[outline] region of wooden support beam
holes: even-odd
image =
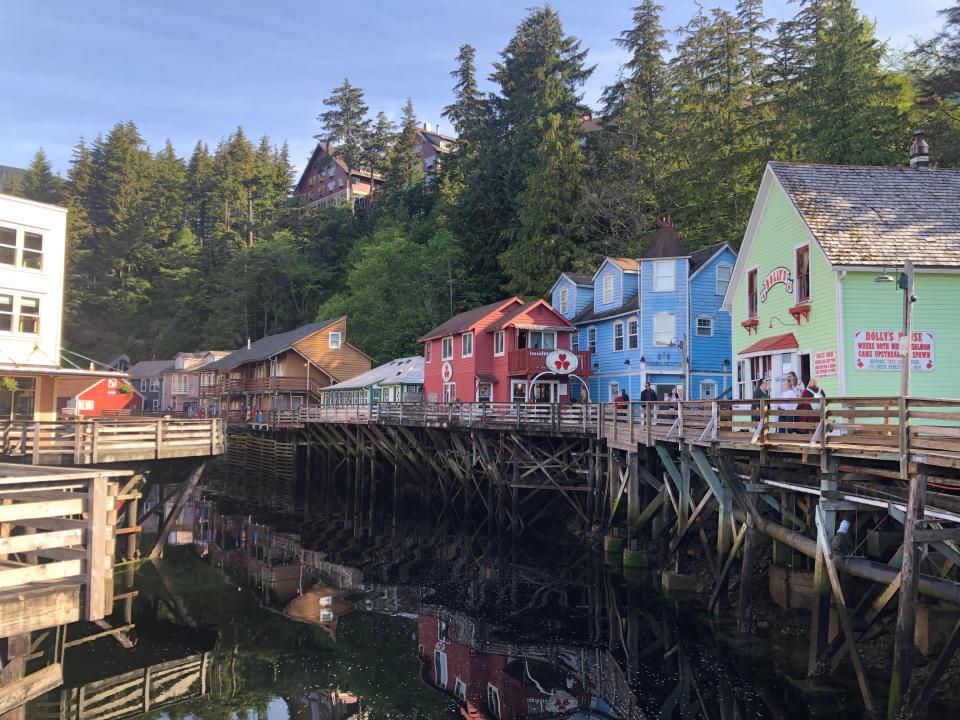
[[[22,706],[33,699],[60,686],[63,682],[62,667],[59,663],[54,663],[40,670],[15,681],[0,688],[0,715],[3,715]]]
[[[811,606],[811,634],[808,658],[808,674],[812,676],[822,667],[821,658],[825,655],[829,640],[830,600],[831,592],[830,583],[822,551],[818,542],[815,559],[812,608]],[[836,512],[820,508],[822,522],[817,527],[817,534],[826,533],[824,540],[828,547],[832,543],[836,525]],[[838,484],[837,472],[825,472],[820,475],[820,492],[836,491]]]
[[[199,463],[181,485],[174,506],[162,525],[159,533],[150,552],[147,557],[152,559],[160,556],[169,534],[173,529],[179,516],[202,475],[206,462]]]
[[[905,714],[906,717],[918,717],[932,698],[934,690],[944,672],[947,668],[960,645],[960,619],[955,624],[947,641],[929,673],[923,685],[914,698],[909,698]]]

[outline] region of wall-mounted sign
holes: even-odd
[[[793,293],[793,277],[789,268],[781,266],[770,271],[763,281],[759,293],[761,303],[765,301],[770,290],[775,286],[782,283],[788,293]]]
[[[819,379],[825,379],[837,377],[837,357],[835,349],[816,352],[813,359],[813,377]]]
[[[547,355],[545,363],[548,370],[556,374],[567,375],[574,373],[578,368],[578,358],[573,352],[566,350],[554,350]]]
[[[441,369],[441,374],[443,382],[450,382],[453,376],[453,370],[452,366],[450,362],[443,362]]]
[[[903,332],[895,330],[856,330],[854,334],[855,358],[856,368],[860,370],[877,371],[900,371],[902,358],[901,353]],[[912,336],[912,370],[921,372],[935,370],[934,346],[934,335],[927,331],[913,331]]]

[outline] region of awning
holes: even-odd
[[[498,378],[495,374],[489,373],[477,373],[475,377],[479,383],[489,383],[494,384],[498,383]]]
[[[785,333],[783,334],[760,340],[748,347],[738,353],[739,356],[760,354],[799,349],[799,345],[793,333]]]

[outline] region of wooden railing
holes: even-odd
[[[426,427],[467,427],[579,434],[601,437],[616,447],[627,449],[662,442],[682,442],[760,448],[804,454],[836,453],[915,462],[960,469],[960,400],[883,397],[877,398],[794,399],[792,409],[777,399],[571,404],[501,403],[378,403],[355,405],[302,406],[299,410],[272,415],[264,424],[292,427],[314,422],[329,423],[403,425]]]
[[[112,599],[113,515],[118,486],[99,471],[68,471],[0,463],[0,623],[0,638],[81,620],[97,621],[111,611]],[[130,475],[130,471],[112,471],[110,475]]]
[[[217,455],[223,452],[225,445],[224,420],[217,418],[192,419],[136,417],[84,419],[59,422],[29,421],[8,421],[0,424],[0,455],[8,458],[28,456],[32,458],[34,464],[70,464],[81,465],[138,460]]]

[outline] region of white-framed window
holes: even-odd
[[[159,378],[151,378],[150,381],[150,389],[149,387],[150,392],[159,392],[161,387],[161,382]]]
[[[432,358],[432,347],[433,341],[428,339],[425,344],[425,363],[430,363]]]
[[[717,295],[725,295],[732,275],[732,265],[725,263],[721,263],[716,266],[716,287],[715,291]]]
[[[712,400],[716,398],[717,392],[717,386],[715,381],[711,380],[705,380],[700,383],[700,398],[704,400]]]
[[[628,349],[637,349],[639,341],[638,332],[638,322],[636,318],[630,318],[627,323]]]
[[[592,327],[587,329],[587,347],[589,352],[594,353],[596,352],[597,338],[597,329],[594,327]]]
[[[443,403],[452,403],[456,401],[456,384],[452,382],[450,383],[443,383]]]
[[[568,289],[564,287],[559,290],[559,313],[565,314],[568,310]]]
[[[473,332],[463,333],[461,337],[461,355],[463,358],[472,357],[473,353],[473,344],[474,336]]]
[[[40,302],[39,298],[25,296],[21,296],[19,306],[19,323],[18,327],[20,333],[37,335],[40,330]]]
[[[438,686],[446,688],[448,678],[447,661],[446,653],[440,650],[435,650],[434,658],[435,660],[435,678]]]
[[[608,396],[609,400],[612,401],[619,396],[620,392],[620,387],[618,382],[610,382],[608,388],[609,395]]]
[[[676,337],[675,319],[675,315],[671,313],[657,313],[654,317],[654,345],[661,347],[670,346]]]
[[[159,410],[160,406],[160,400],[156,398],[152,400],[152,410],[155,411]]]
[[[697,336],[702,337],[713,337],[713,318],[710,316],[698,316],[696,319],[696,326],[695,331]]]
[[[328,345],[330,349],[340,349],[342,342],[342,336],[340,332],[330,332],[328,338]]]
[[[12,332],[13,328],[13,315],[14,311],[13,296],[8,294],[0,294],[0,331],[8,332]]]
[[[501,716],[500,698],[498,688],[493,685],[488,683],[487,690],[487,705],[489,710],[498,720]]]
[[[481,382],[477,384],[477,389],[476,402],[492,402],[492,384],[488,382]]]
[[[612,274],[608,274],[604,276],[602,285],[603,299],[603,304],[609,304],[613,302],[614,284],[614,279]]]
[[[462,700],[466,700],[467,687],[465,683],[461,677],[457,677],[455,683],[455,693],[456,697]]]
[[[500,356],[504,355],[505,349],[505,335],[504,331],[494,331],[494,356]]]
[[[653,292],[670,292],[675,290],[675,266],[676,264],[674,260],[655,260],[653,263]]]
[[[144,378],[139,380],[140,391],[143,393],[148,392],[149,380]]]
[[[0,226],[0,264],[9,265],[16,265],[17,245],[17,232],[15,228],[5,227]]]
[[[571,341],[570,339],[571,350],[578,351],[580,346],[580,335],[579,331],[575,331],[570,334]]]
[[[622,351],[624,348],[624,325],[622,321],[618,320],[613,325],[613,351]]]
[[[21,267],[37,270],[42,270],[43,264],[43,235],[33,232],[24,232],[24,238],[21,262]]]
[[[526,391],[527,387],[525,381],[515,381],[517,380],[511,382],[511,402],[526,402]]]
[[[527,331],[527,347],[531,349],[544,349],[551,350],[556,348],[556,333],[552,331]]]
[[[448,360],[453,358],[453,336],[443,337],[441,341],[441,360]]]

